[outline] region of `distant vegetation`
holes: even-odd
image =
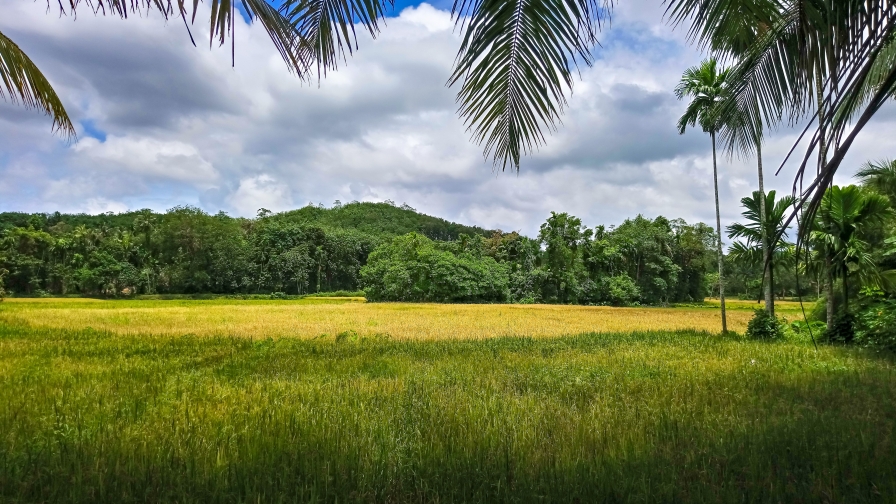
[[[660,217],[653,219],[638,216],[615,228],[587,228],[578,218],[564,213],[552,213],[535,238],[456,224],[388,203],[353,203],[326,208],[313,206],[277,214],[262,209],[254,220],[207,214],[197,208],[177,207],[161,215],[147,210],[120,214],[84,215],[0,213],[0,268],[6,269],[5,288],[16,295],[92,295],[117,297],[144,294],[261,294],[298,295],[321,292],[366,290],[370,300],[450,302],[497,302],[626,305],[700,301],[712,290],[713,232],[708,226]]]

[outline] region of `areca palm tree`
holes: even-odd
[[[843,292],[844,310],[848,312],[848,298],[849,278],[857,276],[864,283],[879,283],[879,274],[864,237],[866,230],[887,218],[892,212],[886,197],[866,191],[857,186],[851,185],[845,187],[833,186],[825,193],[822,203],[812,222],[809,234],[809,240],[817,254],[816,264],[823,268],[827,277],[826,288],[829,326],[833,320],[833,288],[834,280],[841,279]]]
[[[729,253],[737,260],[763,268],[767,279],[765,292],[771,292],[771,309],[769,313],[774,315],[774,295],[775,269],[787,265],[792,256],[790,244],[785,242],[787,231],[786,220],[794,201],[794,197],[787,195],[776,201],[776,191],[772,190],[766,195],[759,191],[753,191],[752,196],[741,199],[744,210],[742,214],[747,223],[735,223],[727,227],[729,238],[741,238],[746,240],[746,244],[736,242]],[[771,243],[771,237],[781,237]]]
[[[707,59],[697,66],[687,69],[675,89],[677,99],[692,98],[684,114],[678,121],[679,134],[683,134],[689,126],[699,125],[705,133],[709,133],[712,143],[713,175],[716,217],[717,247],[720,301],[723,333],[727,332],[727,324],[725,300],[721,226],[718,187],[718,174],[716,148],[716,135],[723,124],[720,120],[719,105],[726,97],[729,85],[728,81],[729,71],[725,69],[720,70],[716,59]]]
[[[757,41],[776,21],[780,13],[779,4],[773,0],[731,0],[723,5],[716,4],[709,7],[724,7],[723,12],[701,12],[693,23],[688,34],[691,41],[696,41],[713,54],[724,60],[732,59],[737,60],[746,55]],[[724,125],[718,133],[724,150],[730,155],[736,154],[740,157],[756,156],[760,198],[759,219],[764,222],[766,213],[762,149],[764,131],[762,118],[756,102],[748,101],[732,101],[731,106],[722,108],[725,115]],[[763,260],[763,287],[766,311],[774,314],[773,289],[770,270],[772,266],[774,245],[767,235],[757,241],[761,249]],[[672,18],[680,22],[682,4],[677,4],[670,14]],[[765,233],[767,228],[762,227],[760,232]]]
[[[597,35],[613,6],[614,0],[455,0],[451,12],[463,36],[449,84],[459,85],[458,110],[476,142],[484,146],[485,154],[497,165],[519,169],[521,157],[545,142],[545,131],[554,130],[566,104],[566,94],[571,90],[574,72],[579,65],[592,65],[591,51],[597,43]],[[356,25],[376,37],[393,0],[239,0],[244,12],[262,24],[289,68],[301,78],[319,78],[336,69],[340,60],[357,49]],[[70,119],[51,86],[19,48],[3,36],[0,47],[0,76],[9,95],[52,116],[57,129],[68,135],[75,134]],[[98,14],[106,14],[125,18],[152,10],[159,12],[166,20],[180,18],[189,30],[199,11],[198,0],[71,0],[57,4],[61,14],[71,14],[86,8]],[[209,41],[224,44],[228,38],[233,43],[236,0],[209,0]]]

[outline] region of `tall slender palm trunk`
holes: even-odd
[[[757,141],[756,146],[758,169],[758,177],[760,197],[760,224],[763,254],[763,276],[765,308],[770,315],[774,316],[774,275],[771,254],[771,245],[767,223],[766,195],[764,189],[764,179],[762,157],[761,142]]]
[[[821,79],[820,74],[816,73],[815,86],[816,84],[816,97],[818,101],[818,118],[820,129],[818,175],[820,174],[827,161],[827,152],[828,146],[823,118],[824,116],[824,98],[823,85]],[[825,284],[826,306],[826,322],[828,327],[832,327],[835,307],[834,300],[834,283],[832,265],[832,260],[830,256],[830,251],[825,250]],[[829,224],[825,221],[825,225]]]
[[[723,334],[727,334],[727,324],[725,300],[724,285],[724,271],[723,266],[722,243],[718,181],[718,175],[716,153],[716,135],[714,131],[711,134],[713,154],[713,169],[714,181],[715,203],[717,227],[717,248],[719,279],[719,290],[721,311],[722,329]]]

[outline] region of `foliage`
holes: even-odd
[[[410,233],[393,239],[391,243],[378,248],[371,253],[366,264],[360,271],[362,286],[369,300],[374,301],[472,302],[505,302],[508,296],[508,267],[487,256],[480,257],[464,252],[456,255],[452,252],[437,249],[433,241],[417,233]]]
[[[864,307],[856,312],[856,319],[855,338],[857,343],[868,346],[886,349],[892,351],[896,351],[896,299],[881,299]]]
[[[69,138],[75,137],[75,129],[61,101],[47,79],[21,48],[0,31],[0,99],[5,101],[7,97],[15,104],[21,103],[27,108],[41,110],[53,119],[52,128]]]
[[[672,23],[690,23],[689,37],[723,57],[738,57],[731,75],[731,97],[722,106],[721,116],[728,110],[752,109],[741,117],[744,122],[763,122],[768,125],[803,123],[807,116],[815,116],[818,120],[806,127],[816,131],[799,137],[797,144],[807,139],[805,151],[795,175],[794,187],[806,188],[800,195],[800,206],[812,214],[821,207],[821,199],[858,135],[871,119],[896,93],[896,20],[890,0],[736,0],[670,0],[667,12]],[[746,124],[743,128],[750,132],[762,132],[760,124]],[[817,173],[814,165],[816,153],[819,162]]]
[[[815,252],[811,267],[817,270],[822,270],[832,279],[840,281],[843,292],[844,310],[848,309],[850,279],[858,278],[862,285],[879,285],[881,281],[880,273],[870,249],[872,236],[879,225],[892,216],[892,212],[885,197],[868,191],[858,186],[851,185],[846,187],[834,186],[825,192],[822,203],[809,227],[809,239]],[[833,296],[829,289],[828,296]]]
[[[641,297],[641,291],[632,278],[626,275],[617,275],[619,276],[605,277],[601,279],[600,292],[600,298],[613,306],[630,306],[636,304]]]
[[[84,215],[0,213],[0,266],[10,270],[7,285],[19,295],[35,295],[39,289],[54,295],[126,296],[143,295],[207,294],[241,296],[277,294],[291,298],[321,292],[361,290],[361,271],[374,250],[383,250],[379,257],[391,256],[389,271],[417,277],[449,283],[423,294],[398,293],[403,288],[370,291],[371,299],[420,299],[467,302],[562,303],[604,305],[660,304],[703,300],[706,273],[711,268],[714,233],[704,224],[639,216],[609,230],[601,226],[589,230],[576,216],[554,212],[542,226],[537,240],[513,232],[487,231],[419,214],[406,205],[387,203],[339,203],[328,209],[316,205],[277,214],[261,209],[255,219],[232,218],[222,213],[211,215],[193,207],[176,207],[161,215],[147,210],[120,214]],[[422,245],[421,255],[389,255],[394,238],[416,232]],[[369,273],[369,284],[384,286]],[[449,284],[460,290],[449,294]]]
[[[864,164],[856,174],[856,176],[862,183],[866,187],[888,198],[891,208],[896,208],[896,159],[888,160],[870,161]]]
[[[842,312],[835,315],[833,319],[833,323],[827,328],[824,334],[824,339],[831,343],[838,343],[845,344],[854,342],[855,336],[855,316],[849,312]]]
[[[473,226],[467,226],[419,213],[407,205],[399,206],[388,203],[351,202],[335,205],[331,208],[309,205],[300,209],[285,212],[269,217],[274,220],[281,220],[308,226],[316,226],[327,229],[353,229],[366,234],[389,238],[411,232],[416,232],[434,240],[450,241],[459,239],[460,234],[489,236],[494,232]]]
[[[762,309],[755,309],[753,317],[748,324],[746,332],[746,336],[751,339],[758,340],[774,340],[781,339],[784,334],[779,320],[773,315]]]
[[[788,323],[785,317],[782,328],[785,338],[792,340],[808,342],[812,341],[817,342],[826,331],[826,325],[823,321],[817,320],[811,320],[807,321],[800,318]]]

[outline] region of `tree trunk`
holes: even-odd
[[[774,316],[774,293],[771,248],[772,250],[767,222],[766,195],[764,189],[764,182],[762,158],[761,142],[756,141],[756,147],[758,166],[758,176],[760,199],[760,225],[763,251],[764,293],[765,306],[766,310],[770,315]]]
[[[832,327],[835,306],[834,305],[834,292],[832,268],[832,263],[831,259],[828,255],[826,258],[825,271],[826,277],[825,288],[827,300],[826,301],[826,322],[828,327]]]
[[[823,84],[819,73],[816,73],[816,77],[815,81],[818,112],[818,118],[820,130],[819,143],[819,159],[817,173],[820,175],[822,169],[826,163],[828,147],[825,128],[823,127],[824,105],[823,107],[824,97]],[[826,308],[827,314],[826,319],[828,327],[832,327],[834,312],[834,289],[833,284],[832,261],[828,251],[826,251],[825,264],[826,283],[825,288],[827,298],[826,301]]]
[[[849,309],[848,300],[848,280],[847,282],[848,277],[845,272],[842,279],[842,286],[844,299],[843,302],[843,311],[844,315],[848,313]]]
[[[718,266],[719,274],[719,291],[722,325],[722,333],[727,334],[727,324],[725,300],[724,287],[724,277],[721,227],[718,182],[718,175],[716,153],[716,138],[714,130],[711,134],[713,154],[713,164],[714,186],[717,229],[718,236],[717,241]]]

